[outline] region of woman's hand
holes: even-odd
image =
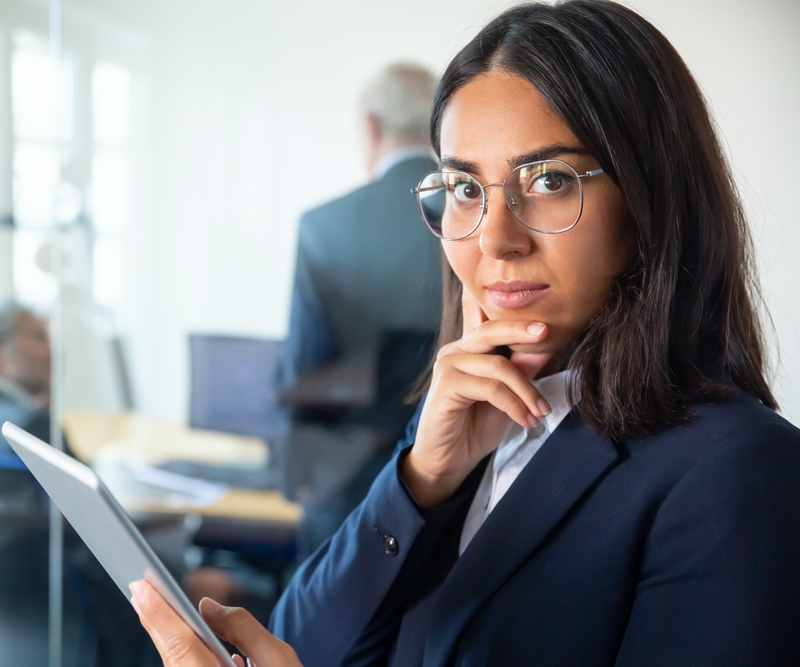
[[[199,637],[147,581],[139,581],[131,584],[132,602],[144,627],[152,638],[166,667],[219,667],[219,662]],[[248,659],[247,665],[254,667],[302,667],[294,651],[289,645],[274,637],[243,608],[225,607],[205,597],[200,604],[200,613],[213,632],[226,641],[237,646]],[[245,660],[236,654],[233,659],[238,667],[245,667]]]
[[[493,353],[498,346],[538,344],[547,337],[547,327],[542,323],[519,321],[489,321],[477,302],[465,288],[462,301],[464,326],[462,338],[441,348],[435,363],[430,387],[421,416],[414,445],[403,464],[402,475],[411,492],[422,506],[434,506],[448,499],[480,460],[497,447],[506,436],[513,421],[526,428],[534,426],[550,411],[550,407],[530,381],[549,360],[552,354],[513,353],[511,361]]]

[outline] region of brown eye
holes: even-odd
[[[553,171],[542,175],[534,180],[531,186],[531,191],[536,194],[554,194],[564,190],[568,189],[574,179],[562,172]]]
[[[455,198],[460,201],[465,202],[481,198],[481,194],[480,187],[473,181],[460,181],[455,184],[454,193]]]

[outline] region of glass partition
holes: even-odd
[[[56,445],[63,433],[72,453],[114,476],[132,460],[161,465],[170,457],[208,467],[227,465],[233,455],[243,467],[262,465],[270,456],[269,446],[247,435],[199,435],[188,428],[191,384],[189,340],[195,336],[281,341],[287,334],[298,221],[303,213],[368,182],[363,160],[359,100],[364,83],[384,66],[401,60],[422,63],[438,73],[484,22],[514,2],[463,1],[457,5],[410,0],[402,5],[370,1],[279,3],[197,0],[0,0],[0,301],[12,297],[48,322],[52,355],[52,390],[27,397],[31,409],[53,408],[49,437]],[[800,140],[792,109],[798,108],[797,72],[790,67],[800,56],[784,26],[797,24],[797,12],[765,12],[744,5],[726,10],[726,31],[707,29],[719,23],[714,3],[694,3],[691,10],[655,0],[641,0],[636,7],[645,8],[675,43],[709,94],[754,223],[767,294],[783,356],[775,385],[789,419],[800,420],[800,324],[794,286],[799,278],[791,250],[800,248],[800,237],[789,223],[796,208],[790,176]],[[49,524],[42,498],[33,496],[32,514],[18,514],[5,499],[19,471],[0,470],[0,573],[22,567],[18,582],[3,578],[0,593],[18,599],[20,580],[31,592],[31,605],[20,610],[0,599],[0,647],[21,646],[14,656],[19,664],[92,665],[103,661],[103,629],[70,606],[74,595],[104,612],[115,628],[137,626],[114,588],[86,588],[90,573],[74,564],[84,556],[56,515]],[[192,487],[194,505],[161,488],[159,512],[130,510],[179,576],[208,561],[222,571],[240,555],[206,546],[231,526],[198,518],[222,487]],[[295,505],[280,505],[262,541],[281,554],[291,539],[273,528],[298,521]],[[263,573],[247,571],[252,589],[275,595]],[[65,543],[63,606],[61,599],[61,540]],[[140,667],[153,663],[154,655],[142,652]],[[27,540],[25,550],[9,547],[13,539]],[[127,639],[132,647],[143,640],[134,633]],[[691,28],[705,27],[698,41]]]

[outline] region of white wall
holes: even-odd
[[[128,249],[129,272],[121,324],[132,344],[134,381],[142,408],[153,413],[183,415],[187,404],[185,335],[192,330],[279,336],[285,334],[297,219],[301,211],[359,184],[364,176],[359,162],[354,103],[365,80],[385,63],[410,58],[440,70],[491,16],[513,3],[463,0],[457,4],[414,0],[394,4],[369,0],[285,2],[188,0],[64,0],[68,28],[96,17],[136,35],[142,48],[137,66],[137,121],[140,134],[134,177],[134,212]],[[774,383],[787,417],[800,424],[800,228],[797,217],[800,86],[800,4],[792,0],[644,0],[629,4],[650,17],[674,42],[706,91],[726,142],[753,221],[765,291],[782,355]],[[330,177],[309,189],[301,177],[307,165],[321,163],[330,165]]]

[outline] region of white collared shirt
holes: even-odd
[[[570,371],[563,372],[534,381],[534,385],[551,406],[552,412],[542,419],[537,427],[526,428],[513,424],[506,438],[494,452],[473,499],[462,530],[459,549],[459,556],[463,553],[488,516],[516,479],[520,473],[570,411],[566,390]]]

